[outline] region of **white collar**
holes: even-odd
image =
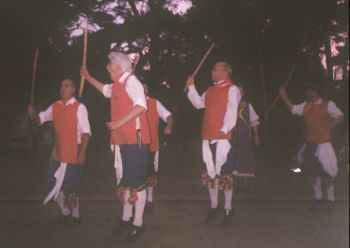
[[[323,101],[321,97],[320,99],[315,102],[310,102],[313,104],[318,105],[322,103]]]
[[[66,105],[70,105],[76,102],[76,99],[73,95],[73,97],[69,99],[66,103]],[[63,104],[63,100],[62,100],[58,102],[62,103],[60,104]]]
[[[214,85],[218,85],[224,83],[225,81],[226,80],[221,80],[217,82],[214,82]]]
[[[120,77],[118,81],[121,83],[125,83],[125,81],[129,75],[130,75],[132,74],[128,72],[124,72],[122,76]]]

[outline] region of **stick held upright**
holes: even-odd
[[[194,78],[197,74],[204,63],[210,54],[211,52],[214,48],[216,44],[214,42],[209,48],[194,71],[191,76],[192,77]],[[188,87],[189,86],[185,86],[184,91],[187,91]]]
[[[35,51],[33,66],[32,80],[30,96],[30,105],[33,105],[34,103],[34,95],[36,79],[37,64],[38,60],[39,53],[39,49],[37,48]]]
[[[87,55],[88,37],[88,21],[87,16],[84,21],[84,36],[83,51],[82,66],[85,67],[86,67]],[[85,77],[83,76],[81,76],[80,84],[79,95],[80,99],[82,97],[84,86],[85,81]]]

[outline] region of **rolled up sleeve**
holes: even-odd
[[[232,86],[229,91],[228,98],[227,108],[226,113],[224,118],[224,122],[223,127],[219,130],[225,133],[227,133],[232,130],[235,126],[237,121],[238,107],[239,103],[241,99],[241,95],[239,90],[237,86]]]
[[[166,109],[163,104],[158,101],[157,102],[157,110],[158,114],[164,122],[167,122],[167,118],[172,115],[171,112]]]
[[[188,95],[187,93],[188,98],[192,104],[196,109],[201,109],[205,108],[205,92],[201,97],[198,93],[194,85],[190,85],[188,89]]]
[[[133,107],[137,105],[143,107],[146,111],[147,109],[147,104],[146,97],[144,91],[144,89],[141,83],[135,76],[131,76],[127,82],[126,83],[126,90],[133,103]]]
[[[336,119],[342,116],[344,116],[344,114],[336,105],[333,101],[330,101],[328,107],[328,112],[333,119]]]
[[[292,114],[300,116],[303,116],[304,112],[304,107],[305,109],[306,102],[303,102],[305,103],[294,105],[293,104],[292,113]]]
[[[103,93],[104,97],[109,98],[113,97],[112,96],[112,84],[107,84],[105,85],[104,85],[103,89]]]
[[[80,104],[77,115],[78,119],[78,127],[80,131],[80,133],[85,134],[90,134],[91,136],[91,130],[89,121],[87,108],[82,104]]]
[[[40,124],[42,124],[46,122],[52,121],[53,120],[52,113],[52,105],[49,107],[44,111],[39,113]]]

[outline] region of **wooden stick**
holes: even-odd
[[[39,51],[38,47],[35,52],[33,67],[32,82],[31,86],[30,101],[30,105],[33,105],[34,103],[34,94],[36,79],[37,64],[38,60]]]
[[[136,54],[135,56],[135,60],[133,64],[132,73],[134,74],[136,70],[137,66],[137,65],[139,62],[140,58],[139,54]]]
[[[204,63],[210,54],[211,52],[214,48],[216,44],[214,42],[209,48],[205,55],[204,55],[202,59],[194,71],[191,76],[192,77],[194,78],[197,74]],[[187,84],[184,90],[185,92],[188,88],[188,87]]]
[[[86,16],[84,23],[84,37],[83,52],[82,65],[84,68],[86,67],[87,55],[88,36],[88,20]],[[80,99],[82,97],[83,89],[84,89],[85,77],[83,76],[81,76],[80,87],[79,91],[79,95]]]
[[[266,112],[265,117],[265,130],[267,130],[268,120],[270,114],[274,107],[278,102],[280,98],[280,97],[279,93],[272,103]],[[297,66],[293,65],[290,71],[286,82],[282,87],[286,88],[289,84],[290,83],[294,73],[295,69],[295,67]]]

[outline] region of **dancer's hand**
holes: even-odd
[[[164,132],[165,135],[171,135],[172,133],[172,128],[170,127],[165,127]]]
[[[285,87],[282,87],[281,89],[280,87],[279,94],[282,98],[283,97],[287,96],[286,88]]]
[[[81,165],[84,165],[85,163],[85,154],[82,152],[80,152],[78,156],[78,158],[77,163]]]
[[[81,75],[81,77],[85,77],[85,78],[88,82],[91,78],[91,75],[87,68],[85,67],[81,67],[80,73]]]
[[[255,145],[255,146],[259,146],[260,144],[260,140],[259,136],[255,136],[255,143],[254,141]]]
[[[184,87],[184,91],[187,91],[190,86],[193,85],[194,85],[195,82],[193,77],[188,77],[185,88]]]
[[[113,121],[115,122],[110,122],[106,123],[107,126],[110,131],[116,130],[117,129],[121,127],[122,125],[120,121]]]
[[[222,131],[220,131],[219,134],[219,139],[226,139],[226,133],[225,133]]]

